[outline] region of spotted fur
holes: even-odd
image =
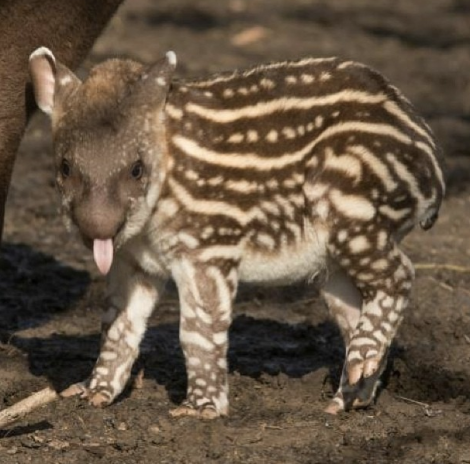
[[[390,346],[407,307],[414,273],[412,264],[399,247],[399,242],[417,223],[427,229],[435,221],[444,192],[444,182],[438,159],[440,153],[431,131],[408,102],[382,75],[361,64],[337,59],[313,59],[276,63],[192,81],[179,81],[171,78],[177,60],[171,54],[150,68],[128,61],[110,61],[96,67],[84,84],[44,52],[32,57],[32,75],[41,57],[50,64],[49,81],[54,81],[54,101],[38,102],[50,109],[58,170],[58,185],[62,196],[65,216],[78,227],[86,243],[98,239],[113,239],[115,259],[108,278],[108,309],[103,321],[102,350],[91,377],[79,390],[97,405],[108,404],[124,389],[149,317],[168,277],[175,280],[180,296],[180,340],[185,355],[188,378],[187,400],[172,413],[211,418],[228,413],[227,353],[232,307],[239,282],[279,285],[303,280],[321,283],[323,296],[344,337],[346,356],[340,388],[327,410],[331,412],[370,404]],[[136,162],[143,162],[144,174],[137,181],[128,175]],[[60,167],[65,158],[71,170],[65,178]]]

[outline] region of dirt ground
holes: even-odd
[[[183,360],[178,341],[178,302],[172,286],[154,314],[136,369],[146,367],[142,388],[129,388],[117,402],[104,410],[94,409],[79,399],[56,401],[0,433],[0,462],[5,463],[251,463],[470,463],[470,22],[469,0],[211,0],[128,0],[105,32],[80,72],[108,56],[126,56],[150,62],[173,49],[179,58],[179,76],[194,76],[273,60],[308,56],[339,56],[366,62],[384,73],[414,102],[438,135],[448,160],[449,192],[436,226],[430,232],[414,231],[402,245],[417,266],[417,276],[413,299],[394,345],[380,395],[373,407],[332,417],[322,412],[337,385],[344,352],[338,330],[330,321],[315,289],[300,286],[288,289],[241,289],[230,335],[230,417],[211,422],[170,418],[167,411],[183,398],[186,383]],[[103,285],[88,251],[66,232],[57,213],[58,203],[54,188],[48,121],[39,114],[30,126],[19,155],[9,199],[0,275],[0,407],[6,407],[51,383],[57,390],[87,377],[97,356]]]

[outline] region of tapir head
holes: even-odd
[[[76,225],[86,245],[93,248],[96,263],[101,272],[107,273],[111,267],[114,250],[141,230],[147,222],[159,196],[164,178],[166,158],[166,143],[163,111],[176,61],[174,53],[169,51],[165,58],[148,68],[129,60],[109,60],[93,68],[88,78],[83,82],[73,73],[57,61],[51,51],[43,47],[33,52],[30,58],[30,71],[37,103],[40,109],[51,117],[57,186],[62,198],[63,211],[67,222]]]

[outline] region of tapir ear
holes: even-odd
[[[131,95],[130,104],[135,105],[141,108],[153,108],[157,105],[161,104],[165,101],[168,90],[171,84],[171,80],[177,64],[176,54],[170,50],[164,57],[149,67],[142,73],[140,81],[137,82]]]
[[[169,87],[174,72],[176,67],[177,61],[176,54],[172,51],[168,51],[164,57],[151,66],[148,72],[144,77],[144,79],[150,79],[153,81],[151,85],[155,85],[162,87]]]
[[[29,70],[32,81],[36,102],[39,108],[45,113],[51,116],[54,109],[56,109],[61,99],[82,82],[67,67],[57,62],[52,52],[47,47],[40,47],[31,54],[29,60]]]

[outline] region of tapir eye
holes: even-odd
[[[66,158],[62,159],[60,166],[60,170],[61,174],[64,178],[66,178],[70,176],[71,168],[70,163]]]
[[[142,161],[139,160],[133,164],[131,171],[131,175],[135,180],[139,180],[142,176],[143,174],[143,170],[144,170]]]

